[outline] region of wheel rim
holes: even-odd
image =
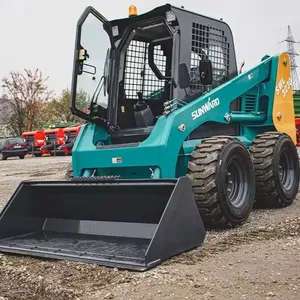
[[[280,182],[283,189],[288,190],[292,187],[293,183],[295,169],[293,167],[293,160],[291,156],[287,154],[286,150],[283,150],[280,156],[278,169],[279,177]]]
[[[248,174],[246,169],[243,164],[242,160],[238,157],[233,157],[229,162],[226,171],[226,177],[225,181],[227,197],[233,207],[238,208],[242,206],[244,201],[244,196],[248,189]]]

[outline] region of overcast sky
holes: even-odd
[[[0,36],[1,40],[0,53],[1,60],[0,65],[0,77],[7,76],[10,71],[21,71],[25,68],[32,69],[39,68],[46,76],[50,76],[48,83],[50,88],[59,93],[63,88],[70,87],[76,22],[85,7],[91,5],[104,15],[107,19],[111,19],[127,17],[128,7],[133,4],[137,6],[138,13],[143,13],[165,3],[159,0],[111,1],[91,0],[87,1],[81,0],[53,0],[49,1],[43,0],[0,0]],[[178,6],[184,5],[186,9],[216,18],[221,18],[230,25],[234,36],[238,65],[244,59],[246,63],[245,69],[255,66],[266,53],[271,55],[285,50],[286,44],[277,44],[287,35],[287,25],[291,25],[295,39],[300,40],[300,0],[286,0],[282,2],[275,0],[216,0],[210,1],[180,0],[174,0],[171,4]],[[300,43],[295,48],[300,54]],[[300,66],[300,61],[298,57],[297,62]]]

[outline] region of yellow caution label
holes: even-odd
[[[296,145],[297,140],[296,135],[295,118],[293,97],[292,82],[290,66],[290,59],[287,53],[284,52],[279,56],[277,74],[275,92],[273,107],[273,112],[272,116],[274,125],[277,131],[287,133]]]

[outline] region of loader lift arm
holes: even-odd
[[[187,104],[183,104],[181,108],[174,111],[174,114],[169,115],[165,121],[174,123],[168,127],[176,128],[184,121],[186,136],[182,135],[181,139],[177,143],[182,144],[188,135],[204,123],[213,119],[220,123],[228,124],[231,122],[235,122],[246,125],[246,124],[251,125],[259,123],[261,124],[267,121],[267,107],[262,105],[257,107],[255,111],[248,112],[242,111],[230,111],[230,103],[236,99],[242,96],[260,84],[267,83],[270,78],[271,74],[272,58],[265,58],[259,65],[229,81]],[[167,138],[174,141],[174,137],[171,136],[172,130]],[[264,110],[257,111],[261,106]],[[178,134],[176,130],[173,130],[174,134]],[[170,102],[177,102],[176,99]],[[262,97],[262,95],[257,95],[257,97]],[[184,103],[182,100],[180,103]]]
[[[274,128],[273,107],[270,103],[275,94],[278,65],[278,56],[264,57],[258,65],[207,93],[186,104],[176,99],[172,102],[180,102],[181,107],[174,110],[166,116],[161,116],[156,123],[147,139],[139,143],[132,143],[124,146],[105,144],[106,135],[97,134],[98,139],[92,143],[92,137],[85,133],[85,126],[75,146],[77,150],[73,155],[75,176],[90,176],[96,168],[99,175],[119,175],[123,178],[122,168],[142,168],[155,170],[155,178],[176,178],[176,167],[178,154],[183,152],[185,155],[189,155],[197,144],[202,141],[198,139],[190,140],[189,136],[192,132],[203,124],[212,120],[221,124],[228,124],[232,122],[240,123],[241,133],[240,138],[246,145],[250,145],[253,138],[263,127],[267,130]],[[247,108],[243,101],[246,101],[245,95],[250,92],[255,96],[255,105],[251,111],[230,111],[230,103],[241,96],[241,105]],[[85,149],[94,149],[101,149],[101,163],[97,163],[97,152],[85,152]],[[286,133],[293,137],[294,124],[287,122]],[[112,163],[112,157],[122,157],[122,165]],[[89,155],[92,159],[83,161],[82,156]],[[139,158],[141,151],[145,154],[140,160]],[[136,157],[135,164],[132,163],[132,157]],[[169,157],[168,161],[163,160],[165,156]],[[81,158],[76,158],[79,152]],[[99,146],[94,147],[97,142]]]

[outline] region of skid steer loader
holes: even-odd
[[[177,254],[199,247],[204,241],[207,228],[229,228],[241,225],[246,221],[255,203],[259,206],[282,207],[290,205],[296,197],[299,185],[299,162],[295,145],[296,137],[289,57],[286,53],[273,56],[264,56],[258,64],[248,71],[238,74],[232,33],[227,23],[165,4],[139,16],[134,6],[130,8],[131,14],[128,18],[109,21],[92,7],[87,7],[78,21],[74,60],[71,106],[73,114],[85,120],[74,145],[69,179],[65,181],[25,181],[20,184],[0,215],[0,251],[42,257],[89,262],[107,266],[138,270],[146,270]]]

